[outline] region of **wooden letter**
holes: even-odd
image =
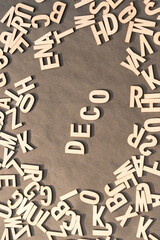
[[[159,166],[159,162],[157,161],[155,161],[153,167],[144,166],[143,170],[144,168],[144,171],[146,171],[155,175],[160,176],[160,170],[158,170]]]
[[[17,160],[12,159],[14,160],[12,160],[6,165],[6,169],[10,168],[11,166],[15,166],[14,167],[21,176],[25,175],[24,174],[24,173],[17,162],[15,161]]]
[[[17,16],[13,18],[11,25],[17,29],[21,32],[23,32],[25,34],[29,33],[27,32],[29,31],[24,28],[30,28],[31,24],[27,23],[24,23],[23,19],[21,17]]]
[[[92,90],[94,91],[90,92],[89,96],[89,100],[93,103],[105,103],[109,101],[110,97],[109,92],[105,90]]]
[[[0,69],[2,69],[8,65],[9,61],[8,57],[4,55],[3,51],[2,50],[1,48],[0,50]]]
[[[114,10],[116,8],[124,1],[122,0],[115,0],[117,1],[110,0],[106,0]]]
[[[135,186],[139,184],[138,183],[133,173],[131,173],[121,178],[116,180],[115,183],[117,185],[122,184],[120,183],[124,183],[128,189],[129,188],[131,187],[130,184],[129,180],[133,180],[131,181],[133,182]],[[132,170],[131,172],[135,171],[136,170]]]
[[[1,73],[0,76],[0,87],[4,87],[7,83],[7,79],[4,73]],[[0,102],[1,104],[1,99]]]
[[[14,130],[21,127],[23,124],[22,123],[18,123],[17,125],[16,121],[17,123],[17,108],[15,107],[11,109],[6,112],[6,115],[11,114],[12,114],[12,129]]]
[[[129,135],[127,141],[129,145],[135,148],[137,148],[145,132],[145,129],[143,128],[140,129],[140,131],[138,131],[138,125],[136,124],[134,124],[133,129],[133,133]]]
[[[18,107],[20,104],[23,98],[23,95],[21,95],[18,97],[13,93],[11,91],[7,90],[6,89],[4,93],[11,98],[16,101],[16,106]]]
[[[96,114],[87,114],[88,112],[88,108],[90,107],[83,107],[80,111],[80,117],[85,120],[97,120],[100,116],[100,110],[96,107],[92,108],[94,109],[94,113]]]
[[[158,112],[160,111],[160,107],[157,106],[158,103],[160,103],[160,94],[158,93],[154,93],[152,94],[144,94],[144,99],[141,99],[141,103],[143,104],[147,104],[150,106],[146,106],[141,108],[141,112]]]
[[[15,153],[15,152],[11,150],[9,152],[9,150],[6,146],[4,149],[3,161],[2,166],[4,168],[10,159],[11,161],[12,159],[12,158]]]
[[[42,230],[45,234],[47,231],[47,230],[43,225],[43,224],[47,219],[50,215],[50,213],[51,212],[47,211],[45,213],[41,218],[37,224],[37,227],[41,228],[39,229]]]
[[[149,239],[154,240],[158,240],[160,239],[156,237],[151,234],[148,235]]]
[[[35,22],[41,20],[45,20],[44,26],[46,27],[50,25],[50,19],[48,15],[43,15],[45,14],[41,15],[38,15],[33,17],[31,21],[33,27],[35,28],[39,28],[39,25]]]
[[[10,233],[8,228],[5,228],[2,235],[1,240],[10,240]]]
[[[34,58],[41,58],[50,57],[54,54],[51,52],[47,52],[50,50],[52,50],[52,44],[43,45],[45,44],[41,45],[36,45],[33,47],[35,51],[36,50],[41,50],[39,51],[35,54],[34,53]]]
[[[93,24],[95,24],[95,22],[94,15],[85,15],[83,16],[76,16],[74,17],[76,28],[77,30],[81,28],[83,28],[87,26],[89,26]]]
[[[51,31],[47,33],[46,34],[39,38],[35,41],[34,42],[35,45],[41,45],[45,44],[46,45],[55,43],[54,42],[54,40],[49,38],[52,36],[52,32]]]
[[[160,206],[160,195],[158,194],[151,194],[152,202],[152,204],[153,208],[159,206]],[[154,198],[154,202],[153,200]]]
[[[38,222],[44,213],[44,211],[43,210],[39,210],[38,207],[39,206],[34,205],[27,217],[27,221],[30,225],[35,226]],[[38,213],[37,211],[38,208]]]
[[[1,98],[0,101],[0,107],[3,108],[7,109],[8,111],[10,109],[10,105],[7,104],[11,102],[11,98]]]
[[[131,86],[130,89],[130,108],[134,108],[135,107],[135,103],[139,109],[140,107],[141,109],[142,105],[140,99],[142,98],[143,94],[143,89],[139,86]]]
[[[125,214],[125,215],[117,217],[116,218],[117,221],[121,221],[120,225],[122,226],[120,227],[124,227],[124,226],[129,218],[132,218],[138,215],[138,213],[134,212],[132,212],[133,208],[131,205],[130,205],[127,210]]]
[[[57,205],[57,207],[53,207],[51,210],[51,213],[55,220],[58,221],[61,219],[70,208],[68,204],[66,202],[62,201],[60,201]]]
[[[33,147],[27,143],[28,141],[28,131],[24,131],[22,134],[23,134],[23,139],[21,135],[21,134],[17,134],[17,137],[20,145],[23,152],[24,153],[26,153],[28,149],[28,151],[34,150],[33,149]]]
[[[58,24],[60,23],[64,13],[66,6],[66,4],[60,1],[56,1],[53,5],[53,11],[51,12],[50,17],[51,21],[52,21]]]
[[[126,204],[128,202],[124,195],[122,193],[118,193],[112,198],[107,199],[106,204],[107,207],[110,212],[114,212],[115,211]]]
[[[72,231],[75,225],[77,218],[76,214],[74,214],[76,213],[70,210],[66,212],[66,216],[71,216],[72,217],[71,220],[70,224],[68,226],[67,222],[63,222],[62,224],[65,230],[70,231]]]
[[[77,215],[76,220],[76,222],[74,227],[71,233],[73,235],[77,234],[76,233],[77,231],[79,236],[83,236],[83,233],[81,223],[81,216]]]
[[[100,37],[100,35],[102,35],[105,42],[109,41],[109,38],[104,25],[102,21],[101,21],[97,23],[99,25],[99,29],[101,30],[97,30],[96,25],[92,25],[91,28],[93,34],[95,38],[97,45],[101,45],[102,43]]]
[[[109,197],[112,197],[118,193],[122,191],[126,188],[126,185],[123,183],[113,189],[111,190],[109,185],[107,184],[104,189],[106,193]]]
[[[134,18],[137,13],[137,10],[134,6],[133,2],[131,2],[130,5],[121,11],[118,17],[120,22],[124,24],[128,23],[129,22]],[[127,13],[127,17],[126,15]]]
[[[136,212],[144,212],[142,211],[148,212],[148,208],[147,203],[145,192],[144,190],[142,191],[136,190]]]
[[[34,187],[35,187],[37,191],[40,191],[40,185],[36,182],[32,182],[28,184],[26,188],[25,186],[24,192],[23,190],[25,196],[29,199],[27,200],[29,200],[33,199],[36,195],[35,191],[34,190],[30,190]]]
[[[94,204],[92,205],[98,204],[100,200],[100,196],[96,193],[92,191],[86,190],[85,190],[81,192],[80,195],[80,200],[88,204]]]
[[[156,137],[152,135],[149,135],[145,138],[151,142],[141,144],[139,148],[140,153],[145,156],[150,156],[152,153],[152,151],[148,150],[144,150],[148,147],[153,147],[157,145],[158,141]]]
[[[149,1],[146,5],[145,9],[145,13],[150,16],[160,13],[160,7],[155,9],[149,9],[154,7],[156,3],[152,1],[150,3]],[[160,15],[158,15],[157,20],[159,20],[160,16]]]
[[[78,194],[78,190],[76,189],[60,197],[60,200],[63,201],[74,196]]]
[[[12,150],[14,150],[16,145],[17,139],[17,138],[10,135],[6,133],[2,132],[0,132],[0,137],[3,139],[0,139],[0,145],[4,145],[3,146],[8,148]]]
[[[24,51],[24,50],[21,46],[22,43],[27,49],[29,47],[29,43],[23,38],[21,37],[13,46],[10,50],[9,52],[12,54],[17,50],[19,50],[22,54]]]
[[[140,43],[141,55],[142,57],[146,56],[145,48],[148,50],[149,54],[155,53],[154,52],[146,38],[142,33],[140,36]]]
[[[78,141],[72,141],[68,142],[65,146],[65,153],[76,154],[85,154],[85,145],[82,143]]]
[[[26,10],[24,11],[34,12],[34,7],[32,7],[23,3],[18,3],[15,8],[15,14],[23,18],[30,20],[32,16],[29,14],[23,13],[23,12],[19,10],[21,8]]]
[[[24,181],[28,179],[32,179],[34,181],[38,182],[42,180],[43,176],[43,170],[38,170],[28,169],[24,169],[24,171],[27,175],[24,176]]]
[[[94,236],[110,236],[112,234],[113,230],[111,224],[108,223],[107,222],[105,228],[106,226],[107,230],[92,230],[93,237]]]
[[[86,129],[86,131],[84,131],[83,126],[84,128],[84,124],[82,125],[78,125],[77,127],[77,124],[71,124],[70,127],[70,136],[73,137],[90,137],[91,135],[91,125],[89,124],[86,125],[85,123]],[[77,128],[78,126],[78,132],[75,128],[75,127]]]
[[[20,105],[20,110],[24,113],[28,113],[32,108],[34,104],[35,100],[35,99],[34,95],[30,94],[26,94],[22,100],[21,104]]]
[[[160,130],[160,126],[157,126],[156,124],[160,124],[160,118],[153,118],[149,119],[144,122],[144,126],[146,130],[146,131],[151,132],[159,132]],[[155,127],[151,125],[153,125],[154,123],[155,125]]]
[[[138,18],[137,19],[136,17],[134,22],[132,21],[129,22],[128,29],[126,37],[125,42],[129,43],[131,38],[132,32],[140,33],[141,34],[153,36],[154,31],[147,28],[150,27],[155,27],[156,23],[157,22],[142,19]]]
[[[154,42],[156,45],[160,45],[160,32],[156,32],[153,37]]]
[[[15,8],[13,5],[3,17],[0,21],[2,22],[0,23],[4,23],[6,20],[7,19],[8,19],[7,24],[8,28],[9,26],[10,28],[11,24],[14,14]]]
[[[7,228],[22,228],[23,226],[23,225],[22,221],[21,216],[19,217],[15,217],[7,219],[4,220],[5,226]]]
[[[13,202],[9,199],[7,202],[7,206],[8,205],[10,209],[16,209],[21,203],[23,199],[23,195],[18,191],[20,190],[16,190],[12,195],[12,197],[15,201],[15,203],[11,203]]]
[[[29,84],[29,83],[32,79],[33,81],[32,76],[30,76],[26,78],[19,81],[14,84],[14,85],[16,88],[21,86],[22,88],[21,89],[17,91],[18,95],[20,95],[27,92],[28,91],[35,88],[35,84]]]
[[[45,196],[47,196],[47,200],[41,200],[41,204],[44,206],[50,206],[50,205],[52,202],[52,195],[53,195],[51,187],[47,186],[41,186],[40,193],[40,195]]]
[[[160,86],[160,80],[155,79],[154,75],[153,66],[154,65],[150,65],[148,68],[148,70],[149,76],[146,72],[146,71],[143,70],[141,73],[144,78],[147,82],[151,89],[153,90],[157,87],[154,85],[156,85]]]
[[[44,62],[44,58],[39,58],[41,70],[46,70],[54,68],[60,67],[59,56],[58,54],[53,55],[55,54],[53,52],[51,57],[46,57],[46,65]],[[54,58],[55,62],[53,64],[52,61]]]
[[[108,36],[115,34],[118,30],[118,23],[117,19],[115,15],[111,13],[107,13],[109,14],[103,15],[103,18],[104,22],[106,29],[106,30],[108,34]],[[111,20],[113,26],[111,30],[111,26],[110,22]],[[110,18],[110,21],[109,20]]]
[[[98,212],[97,213],[98,207],[99,206],[95,205],[93,207],[93,226],[101,225],[99,226],[104,227],[104,224],[101,219],[103,213],[105,209],[105,206],[102,206],[100,207]]]
[[[110,4],[109,6],[108,2],[104,1],[100,3],[99,3],[97,7],[95,8],[96,3],[94,2],[92,2],[89,6],[89,10],[91,14],[95,15],[100,11],[103,9],[105,9],[103,11],[103,15],[108,14],[108,13],[110,9]]]
[[[55,236],[63,237],[67,237],[67,233],[63,227],[63,225],[60,225],[61,232],[57,231],[47,231],[46,233],[49,239],[50,240],[52,240],[52,236],[56,237]]]
[[[46,0],[34,0],[38,3],[41,3],[45,1]]]
[[[11,217],[12,215],[12,210],[7,206],[1,203],[0,206],[0,217],[3,218],[7,219]]]
[[[23,219],[25,219],[26,220],[28,215],[33,207],[34,205],[34,203],[33,202],[29,202],[27,198],[25,196],[24,198],[16,212],[17,215],[19,215],[23,214]]]
[[[8,50],[10,46],[10,42],[12,37],[12,33],[8,32],[2,32],[0,36],[0,40],[4,45],[4,49],[3,50],[4,52],[8,52]]]
[[[11,228],[12,233],[13,237],[14,240],[16,240],[22,236],[25,232],[27,233],[28,237],[31,237],[31,231],[29,225],[24,226],[21,230],[20,229],[17,233],[15,229],[16,228]]]
[[[141,238],[142,235],[144,239],[144,240],[148,240],[148,237],[146,233],[147,230],[153,221],[152,219],[148,219],[144,225],[145,217],[141,216],[140,217],[137,233],[136,236],[137,238]]]
[[[117,170],[112,173],[115,175],[117,175],[116,178],[119,179],[126,176],[127,175],[131,173],[135,172],[135,168],[133,168],[133,165],[130,160],[127,160],[125,163],[120,166]]]
[[[92,2],[94,0],[81,0],[81,1],[75,4],[74,3],[75,8],[78,8],[83,6]]]
[[[73,33],[74,33],[74,28],[71,28],[63,32],[58,34],[57,31],[54,31],[54,36],[56,40],[57,44],[61,43],[61,39]]]
[[[136,170],[137,175],[138,177],[142,177],[143,175],[144,160],[144,156],[142,154],[138,160],[136,156],[132,156],[133,163]]]
[[[139,190],[144,190],[145,191],[146,199],[148,204],[152,204],[152,201],[150,189],[148,184],[146,183],[141,183],[137,186],[136,190],[141,191]]]

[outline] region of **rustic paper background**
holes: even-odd
[[[19,116],[19,120],[26,123],[22,128],[15,130],[11,130],[11,115],[7,118],[5,130],[14,134],[20,133],[26,130],[30,130],[31,140],[32,144],[36,147],[33,151],[23,154],[20,147],[15,157],[23,163],[29,163],[40,164],[44,166],[45,172],[44,185],[53,185],[54,195],[53,204],[46,209],[50,209],[58,203],[60,196],[76,188],[83,190],[88,189],[98,192],[101,196],[101,200],[100,205],[104,205],[107,197],[104,191],[104,186],[109,183],[113,183],[115,179],[113,172],[122,164],[134,155],[139,155],[139,150],[131,148],[127,143],[127,137],[132,132],[134,123],[138,123],[142,127],[145,120],[152,117],[159,117],[159,113],[141,113],[140,109],[136,108],[133,109],[129,108],[129,94],[131,85],[138,85],[143,87],[145,93],[152,93],[142,76],[137,77],[135,74],[121,66],[120,62],[125,60],[127,55],[126,48],[130,47],[140,54],[139,35],[134,33],[130,44],[124,43],[126,33],[128,25],[119,24],[119,31],[114,35],[110,37],[110,41],[104,44],[97,46],[90,27],[84,28],[65,38],[62,44],[55,45],[54,51],[60,54],[61,64],[60,68],[43,71],[40,70],[39,60],[34,58],[33,42],[47,32],[57,30],[64,31],[74,26],[74,16],[88,14],[88,5],[76,10],[74,7],[74,1],[63,1],[67,3],[67,10],[60,25],[53,23],[47,28],[42,26],[38,29],[32,28],[27,36],[31,46],[22,54],[18,51],[10,57],[10,64],[0,72],[6,72],[9,78],[8,85],[0,89],[3,98],[5,89],[12,89],[16,91],[14,83],[30,75],[34,76],[34,81],[37,85],[36,89],[30,91],[36,96],[36,103],[32,111],[26,114],[20,112]],[[115,217],[124,214],[130,204],[135,204],[135,186],[131,189],[124,191],[129,203],[114,213],[106,211],[104,216],[105,220],[113,225],[114,230],[113,237],[120,239],[135,240],[139,220],[139,216],[132,219],[126,227],[121,228]],[[84,238],[94,238],[91,231],[96,228],[92,226],[92,206],[81,202],[78,195],[69,200],[69,204],[83,215],[82,222],[84,233]],[[33,6],[37,9],[32,15],[43,14],[49,14],[52,10],[53,1],[49,0],[39,4],[32,0],[25,1],[9,0],[0,0],[0,18],[5,14],[10,7],[18,2],[22,2]],[[76,138],[70,137],[70,123],[84,124],[88,123],[92,124],[93,129],[91,138]],[[154,45],[152,37],[147,37],[155,52],[153,55],[147,55],[147,60],[140,69],[146,69],[151,64],[155,64],[155,77],[160,80],[159,69],[160,65],[159,46]],[[65,154],[65,144],[72,140],[83,140],[87,145],[87,154],[83,155],[77,155]],[[89,101],[89,93],[96,89],[105,89],[109,91],[111,95],[111,99],[108,103],[102,104],[94,104]],[[94,107],[97,106],[101,108],[101,118],[95,121],[85,121],[80,118],[80,109],[86,106]],[[160,221],[159,217],[160,213],[159,206],[148,213],[143,213],[142,216],[148,216],[156,220],[149,231],[160,235],[159,225]],[[159,178],[150,174],[144,174],[142,181],[149,183],[153,193],[160,193]],[[135,0],[135,5],[138,10],[138,17],[150,20],[156,20],[156,16],[150,17],[145,14],[143,1]],[[0,202],[6,203],[16,189],[12,187],[4,187],[1,189]],[[146,158],[146,162],[152,165],[155,160],[159,160],[160,149],[158,144],[154,149],[153,154],[148,158]],[[34,227],[32,239],[47,239],[46,235],[36,227]],[[58,230],[60,223],[56,223],[54,219],[50,218],[46,223],[47,227],[52,230]],[[115,10],[111,10],[116,16],[128,5],[130,1],[125,1]],[[22,189],[31,181],[29,180],[24,182],[22,178],[19,178],[17,187]],[[1,170],[2,174],[17,173],[13,168],[6,170]],[[0,235],[2,235],[4,227],[3,219],[0,219]],[[5,24],[0,24],[0,31],[9,31]],[[97,16],[97,21],[102,20],[102,11]],[[1,153],[0,158],[3,159],[3,147],[0,147]],[[78,239],[78,236],[69,236],[68,239]],[[36,197],[34,202],[38,204],[40,198]],[[155,31],[159,30],[158,22]],[[27,239],[26,233],[22,239]],[[156,135],[158,139],[160,138],[158,132]],[[158,88],[153,92],[159,92]]]

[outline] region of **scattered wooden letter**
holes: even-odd
[[[82,143],[78,141],[69,141],[65,146],[65,153],[76,154],[81,154],[79,155],[83,154],[81,155],[85,154],[85,145]]]
[[[88,190],[83,190],[80,194],[80,200],[88,204],[92,204],[94,205],[99,203],[100,199],[99,193],[98,195],[96,192],[95,192]]]
[[[55,220],[58,221],[61,219],[70,208],[70,207],[66,202],[62,201],[60,201],[57,205],[57,207],[54,207],[51,209],[51,213]]]
[[[93,226],[97,226],[98,225],[102,227],[104,227],[104,224],[102,220],[101,219],[103,212],[104,214],[105,206],[100,206],[99,211],[98,210],[98,206],[97,205],[93,205]]]
[[[147,230],[150,226],[153,221],[152,219],[148,219],[145,223],[144,225],[145,217],[141,216],[140,217],[137,233],[136,236],[137,238],[141,238],[142,235],[144,239],[144,240],[148,240],[148,237],[146,232]]]
[[[138,215],[138,213],[136,212],[132,212],[133,208],[131,205],[130,205],[127,210],[125,214],[121,216],[117,217],[116,218],[117,221],[122,221],[120,223],[121,227],[124,227],[128,219],[132,218]]]
[[[104,25],[102,21],[101,21],[97,23],[99,25],[99,29],[101,30],[97,30],[96,25],[92,25],[91,28],[93,34],[95,38],[97,45],[101,45],[102,43],[100,36],[102,35],[105,42],[109,41],[109,38],[106,30]]]
[[[26,153],[28,149],[28,151],[34,150],[33,149],[33,147],[32,146],[28,144],[28,131],[24,131],[23,133],[19,134],[17,134],[17,137],[23,153]]]
[[[40,21],[44,20],[45,21],[44,24],[45,28],[46,27],[50,25],[50,19],[48,15],[43,14],[41,15],[37,15],[32,18],[31,22],[33,27],[35,28],[39,28],[39,27],[38,23],[35,22]]]
[[[106,200],[106,205],[109,211],[112,212],[116,211],[117,210],[121,207],[125,205],[128,201],[124,195],[125,194],[119,193],[118,193],[112,198],[110,198]]]
[[[54,2],[53,6],[53,10],[50,15],[50,17],[51,21],[56,22],[54,23],[60,24],[62,18],[65,11],[66,7],[67,4],[60,1],[55,1],[57,2]]]
[[[78,190],[76,189],[60,197],[60,200],[63,201],[76,195],[79,194]]]

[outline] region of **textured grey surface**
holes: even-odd
[[[38,83],[37,88],[31,91],[35,94],[37,101],[35,106],[32,111],[27,114],[20,113],[20,120],[26,123],[22,128],[15,130],[11,130],[11,116],[9,116],[6,123],[5,130],[16,134],[27,130],[31,130],[31,141],[36,147],[36,149],[25,154],[19,148],[16,157],[23,163],[32,163],[44,165],[47,174],[42,183],[54,186],[54,203],[47,209],[50,209],[58,203],[60,196],[76,188],[81,189],[90,189],[100,193],[101,197],[100,205],[104,205],[107,197],[104,191],[104,186],[108,183],[113,183],[115,179],[113,173],[117,168],[133,155],[139,155],[139,150],[131,148],[127,143],[127,137],[132,131],[134,123],[139,123],[142,127],[145,120],[153,116],[158,117],[159,113],[141,113],[139,108],[129,109],[129,93],[131,85],[141,85],[144,89],[145,93],[152,93],[142,76],[138,77],[130,71],[120,66],[120,62],[126,59],[127,54],[125,50],[128,46],[140,52],[139,35],[135,34],[130,44],[123,43],[124,41],[128,25],[124,25],[120,24],[118,32],[110,38],[110,42],[97,46],[90,27],[84,28],[65,38],[62,44],[55,46],[55,51],[61,55],[61,67],[56,69],[41,71],[38,59],[34,59],[33,42],[40,37],[49,31],[57,30],[64,31],[74,26],[74,16],[88,13],[88,6],[77,9],[74,8],[74,1],[66,2],[68,6],[66,13],[61,24],[59,25],[53,23],[47,28],[41,27],[38,29],[32,29],[26,38],[30,40],[31,46],[22,54],[18,52],[12,55],[10,64],[1,72],[8,72],[10,81],[7,86],[0,89],[2,97],[5,89],[14,89],[14,83],[30,75],[34,76],[34,83]],[[93,124],[93,136],[88,139],[82,139],[88,145],[88,153],[82,156],[77,155],[65,154],[64,149],[67,142],[73,140],[81,140],[77,138],[70,138],[70,123],[77,123],[82,124],[89,123]],[[131,220],[127,226],[122,229],[114,218],[124,214],[129,204],[112,214],[107,210],[105,214],[105,220],[113,224],[114,230],[113,237],[120,239],[128,239],[133,240],[136,238],[139,216]],[[92,235],[92,206],[86,204],[80,201],[79,195],[69,200],[74,209],[79,211],[84,217],[82,223],[85,235],[84,238],[94,238]],[[89,93],[95,89],[107,89],[111,94],[112,98],[108,103],[102,104],[94,104],[89,102]],[[80,109],[86,106],[99,106],[102,110],[102,114],[101,118],[95,121],[85,121],[80,118]],[[147,55],[148,60],[143,65],[141,69],[145,69],[151,64],[156,64],[156,77],[160,78],[158,75],[160,65],[159,56],[159,47],[154,44],[152,38],[148,37],[155,52],[153,55]],[[25,2],[36,8],[34,15],[42,13],[51,13],[53,1],[47,0],[43,4],[38,4],[32,0],[29,0]],[[140,215],[147,216],[156,220],[149,231],[160,235],[159,224],[159,206],[151,211]],[[146,174],[140,179],[144,182],[150,183],[151,189],[153,193],[160,193],[158,177],[150,174]],[[11,6],[16,4],[17,0],[0,0],[0,18],[4,15]],[[0,202],[7,202],[11,195],[16,189],[12,187],[4,187],[1,190]],[[155,20],[155,17],[149,17],[145,15],[143,2],[136,0],[135,5],[138,9],[138,17],[146,19]],[[130,189],[125,191],[127,197],[131,204],[135,204],[135,186]],[[159,160],[159,144],[154,149],[154,153],[146,161],[152,165],[155,160]],[[52,230],[56,230],[63,220],[57,223],[51,217],[45,224]],[[47,239],[47,236],[34,226],[34,234],[32,239]],[[126,1],[115,10],[110,10],[117,16],[122,9],[130,2]],[[20,186],[16,187],[23,189],[30,181],[24,181],[20,177]],[[0,173],[17,173],[12,168],[8,170],[3,169]],[[6,24],[0,24],[0,31],[8,31]],[[3,232],[3,219],[0,219],[0,236]],[[0,147],[1,153],[0,158],[3,159],[3,147]],[[77,236],[69,236],[68,239],[75,239],[80,238]],[[97,20],[102,20],[101,11],[97,17]],[[25,234],[22,239],[28,239]],[[153,92],[159,92],[158,88]],[[159,28],[157,23],[156,32]],[[159,140],[159,134],[156,135]],[[38,201],[39,197],[34,200]]]

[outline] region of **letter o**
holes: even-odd
[[[33,107],[34,101],[35,100],[33,95],[29,94],[28,94],[26,95],[25,95],[22,101],[20,106],[20,110],[24,113],[28,113],[31,109]]]
[[[100,200],[100,196],[96,193],[92,191],[86,190],[85,190],[81,192],[80,195],[80,200],[88,204],[92,204],[93,205],[98,204]]]
[[[103,90],[92,90],[94,91],[90,92],[89,96],[89,100],[93,103],[105,103],[109,101],[110,96],[108,92],[109,91]]]

